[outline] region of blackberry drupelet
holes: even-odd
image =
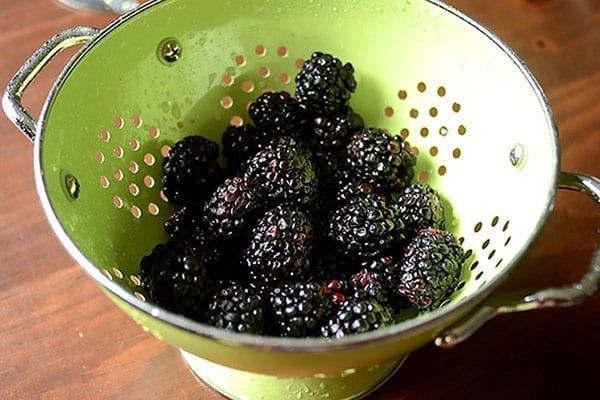
[[[315,118],[311,121],[312,125],[309,131],[309,141],[315,148],[323,150],[339,148],[347,144],[353,134],[358,131],[364,128],[364,122],[361,116],[357,114],[349,107],[342,112],[334,115],[321,115]]]
[[[205,267],[197,263],[194,257],[187,253],[182,243],[174,241],[170,241],[164,244],[157,245],[149,255],[142,258],[140,265],[140,277],[142,286],[153,301],[162,307],[189,317],[197,319],[201,317],[206,303],[209,284]]]
[[[374,185],[377,189],[385,191],[398,191],[410,183],[414,176],[413,168],[416,163],[416,158],[412,153],[408,145],[400,135],[390,136],[383,129],[370,128],[358,132],[354,134],[346,148],[346,163],[355,175],[359,178]]]
[[[284,137],[275,140],[268,146],[256,154],[253,158],[248,161],[245,177],[252,186],[256,187],[264,205],[273,205],[279,203],[290,202],[298,204],[309,204],[316,198],[318,183],[314,169],[312,154],[297,140],[288,137]]]
[[[385,200],[374,195],[366,195],[352,199],[345,205],[335,211],[330,218],[328,234],[330,239],[334,242],[339,252],[347,256],[374,257],[389,249],[393,244],[401,241],[404,237],[404,225],[396,208]]]
[[[334,114],[339,112],[346,107],[350,99],[351,95],[356,89],[357,84],[354,75],[354,67],[349,63],[343,64],[340,60],[329,54],[318,52],[312,54],[310,59],[305,61],[303,67],[296,77],[296,96],[301,105],[311,112],[316,113]]]
[[[437,192],[429,186],[419,183],[406,187],[399,197],[395,204],[397,205],[407,229],[414,236],[419,230],[428,228],[445,229],[445,220],[443,207]]]
[[[237,332],[257,334],[262,335],[265,329],[264,306],[262,298],[250,287],[245,287],[237,283],[232,283],[221,288],[216,294],[208,306],[206,317],[208,324],[221,328]]]
[[[224,259],[223,249],[215,244],[212,239],[211,235],[207,230],[203,218],[202,207],[187,206],[174,213],[164,224],[165,232],[173,239],[179,241],[185,246],[186,252],[194,257],[197,263],[205,267],[211,272],[216,269]]]
[[[310,264],[313,234],[313,227],[307,215],[294,206],[285,204],[268,211],[257,223],[252,232],[250,243],[244,254],[243,259],[248,270],[250,280],[256,287],[267,286],[276,286],[281,284],[298,282],[307,275]]]
[[[273,289],[270,300],[271,312],[274,324],[273,328],[275,333],[281,336],[290,337],[305,337],[318,336],[322,325],[329,316],[331,305],[328,299],[323,293],[320,286],[315,283],[298,283],[294,285],[285,285]]]
[[[217,160],[219,156],[219,147],[217,143],[200,136],[188,136],[175,144],[171,149],[168,156],[164,159],[162,184],[164,193],[171,203],[185,205],[195,205],[199,204],[212,192],[222,179],[223,172]]]
[[[243,177],[235,177],[226,180],[220,185],[207,202],[204,209],[206,223],[209,231],[218,237],[225,237],[229,238],[239,236],[244,230],[250,220],[258,209],[260,204],[258,199],[258,195],[253,186],[246,181]]]
[[[436,308],[452,294],[458,283],[464,259],[464,251],[452,233],[434,229],[420,230],[416,237],[411,241],[405,250],[403,259],[399,269],[399,276],[398,293],[403,296],[415,307],[420,310],[432,310]]]
[[[323,293],[327,296],[334,307],[338,307],[345,303],[347,298],[350,294],[350,286],[347,279],[335,279],[335,278],[323,282],[321,285],[321,289]]]
[[[388,308],[383,306],[373,299],[359,301],[355,300],[348,300],[341,306],[333,318],[330,319],[322,328],[322,335],[328,338],[341,338],[353,334],[363,333],[374,330],[393,324],[394,320],[391,312]]]
[[[286,136],[299,137],[305,128],[306,124],[306,118],[304,110],[300,106],[298,101],[286,92],[266,92],[257,98],[249,107],[249,114],[256,125],[259,133],[259,143],[265,144],[277,137]]]
[[[223,153],[228,161],[228,170],[232,173],[236,174],[244,166],[245,162],[257,152],[260,148],[260,135],[257,129],[251,125],[243,125],[241,126],[229,126],[222,135]]]

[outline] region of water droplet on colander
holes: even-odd
[[[442,136],[446,136],[448,133],[448,128],[444,126],[439,129],[439,134]]]

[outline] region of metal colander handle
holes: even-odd
[[[453,347],[467,339],[488,321],[497,316],[502,314],[546,308],[567,307],[578,304],[596,292],[600,278],[600,243],[594,251],[588,271],[578,283],[562,287],[545,289],[526,296],[506,301],[499,305],[487,305],[482,307],[476,312],[461,320],[434,340],[436,345],[443,348]],[[559,179],[559,188],[579,191],[588,195],[595,203],[600,205],[600,179],[584,174],[562,172]]]
[[[85,27],[74,27],[59,33],[42,45],[24,64],[16,73],[9,82],[2,99],[2,106],[8,118],[32,143],[35,139],[37,122],[23,106],[21,102],[24,91],[33,80],[55,55],[68,48],[77,45],[88,43],[98,34],[99,30],[95,28]]]

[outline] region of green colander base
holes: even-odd
[[[287,399],[314,400],[353,400],[362,398],[370,394],[386,382],[403,364],[407,356],[398,361],[382,365],[378,365],[363,371],[349,370],[342,372],[339,376],[329,377],[320,376],[308,377],[281,377],[257,374],[236,370],[207,361],[187,352],[180,350],[184,360],[195,375],[205,383],[230,399],[237,400],[283,400]]]

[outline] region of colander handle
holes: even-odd
[[[467,339],[488,321],[497,316],[502,314],[546,308],[567,307],[580,303],[596,292],[600,278],[600,244],[595,248],[588,271],[580,281],[574,284],[562,287],[545,289],[526,296],[520,296],[515,299],[508,299],[497,304],[487,304],[479,309],[474,313],[454,324],[451,328],[444,332],[435,339],[436,345],[443,348],[453,347]],[[596,204],[600,205],[600,179],[583,174],[562,172],[559,179],[559,188],[579,191],[588,195]]]
[[[2,99],[2,106],[5,113],[9,119],[29,140],[33,142],[36,134],[37,122],[23,106],[21,100],[24,92],[28,86],[55,55],[68,48],[76,45],[80,45],[89,42],[98,34],[99,30],[95,28],[85,27],[74,27],[59,33],[42,45],[19,69],[9,82]]]

